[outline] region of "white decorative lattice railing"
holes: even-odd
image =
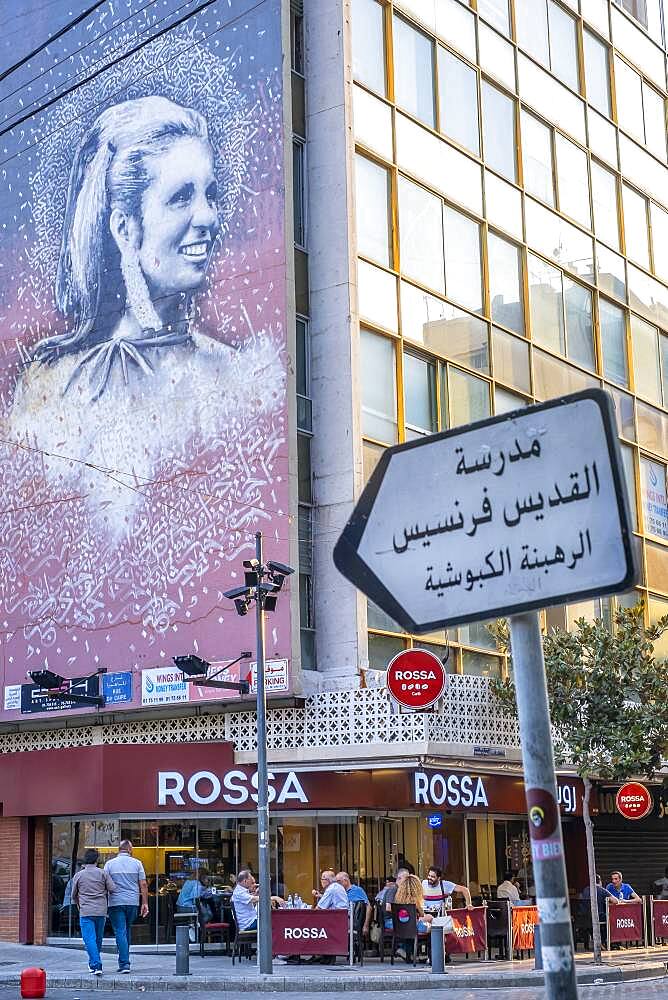
[[[270,750],[281,750],[327,747],[351,747],[376,744],[393,745],[428,742],[510,748],[519,747],[518,725],[515,718],[504,713],[491,693],[487,677],[450,676],[442,707],[438,712],[399,714],[394,711],[385,688],[359,689],[320,693],[308,698],[303,707],[268,709],[268,746]],[[246,711],[162,719],[120,721],[104,726],[72,726],[63,729],[25,730],[0,735],[0,753],[88,745],[96,743],[161,743],[224,740],[232,742],[238,751],[253,751],[256,747],[256,714]]]

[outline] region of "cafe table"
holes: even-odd
[[[336,909],[328,910],[305,908],[300,909],[282,907],[272,910],[272,954],[282,956],[347,955],[352,965],[352,948],[351,925],[348,909]]]

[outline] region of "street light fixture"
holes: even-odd
[[[41,690],[46,691],[48,697],[63,700],[68,700],[78,705],[92,705],[98,708],[103,708],[106,704],[106,699],[104,695],[90,695],[72,690],[73,685],[84,684],[93,678],[107,673],[107,668],[99,668],[91,674],[84,677],[74,678],[66,678],[46,668],[41,670],[29,671],[28,675],[33,683]]]
[[[266,702],[264,641],[265,612],[273,612],[286,577],[296,572],[292,567],[273,561],[263,564],[263,541],[261,531],[255,534],[256,546],[255,558],[243,561],[245,585],[225,592],[224,596],[234,602],[237,613],[241,616],[248,615],[251,603],[255,601],[256,619],[257,668],[256,688],[257,694],[257,738],[258,752],[257,771],[258,777],[257,800],[258,824],[259,890],[258,915],[258,960],[260,974],[272,974],[270,859],[266,721]]]
[[[210,674],[211,663],[195,654],[182,655],[173,657],[173,661],[182,674],[185,681],[193,684],[217,688],[235,690],[244,695],[250,694],[250,684],[248,680],[232,681],[218,680],[220,675],[242,660],[251,659],[254,654],[250,651],[244,651],[234,660],[227,663]]]

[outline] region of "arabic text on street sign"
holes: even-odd
[[[420,631],[568,602],[576,598],[620,591],[632,586],[635,578],[627,500],[610,396],[594,389],[386,450],[336,547],[333,558],[340,571],[407,630]]]

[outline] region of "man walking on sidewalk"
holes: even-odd
[[[99,852],[95,849],[86,849],[84,856],[84,866],[75,876],[72,883],[71,894],[72,903],[78,905],[81,933],[89,961],[89,970],[96,975],[102,975],[101,949],[108,904],[108,893],[115,892],[116,886],[109,874],[97,867]]]
[[[146,877],[142,864],[132,856],[133,844],[128,840],[122,840],[119,846],[119,854],[105,864],[104,871],[112,877],[116,889],[109,896],[108,915],[114,931],[118,951],[119,973],[130,973],[130,944],[131,928],[139,911],[142,918],[148,916],[148,891]]]

